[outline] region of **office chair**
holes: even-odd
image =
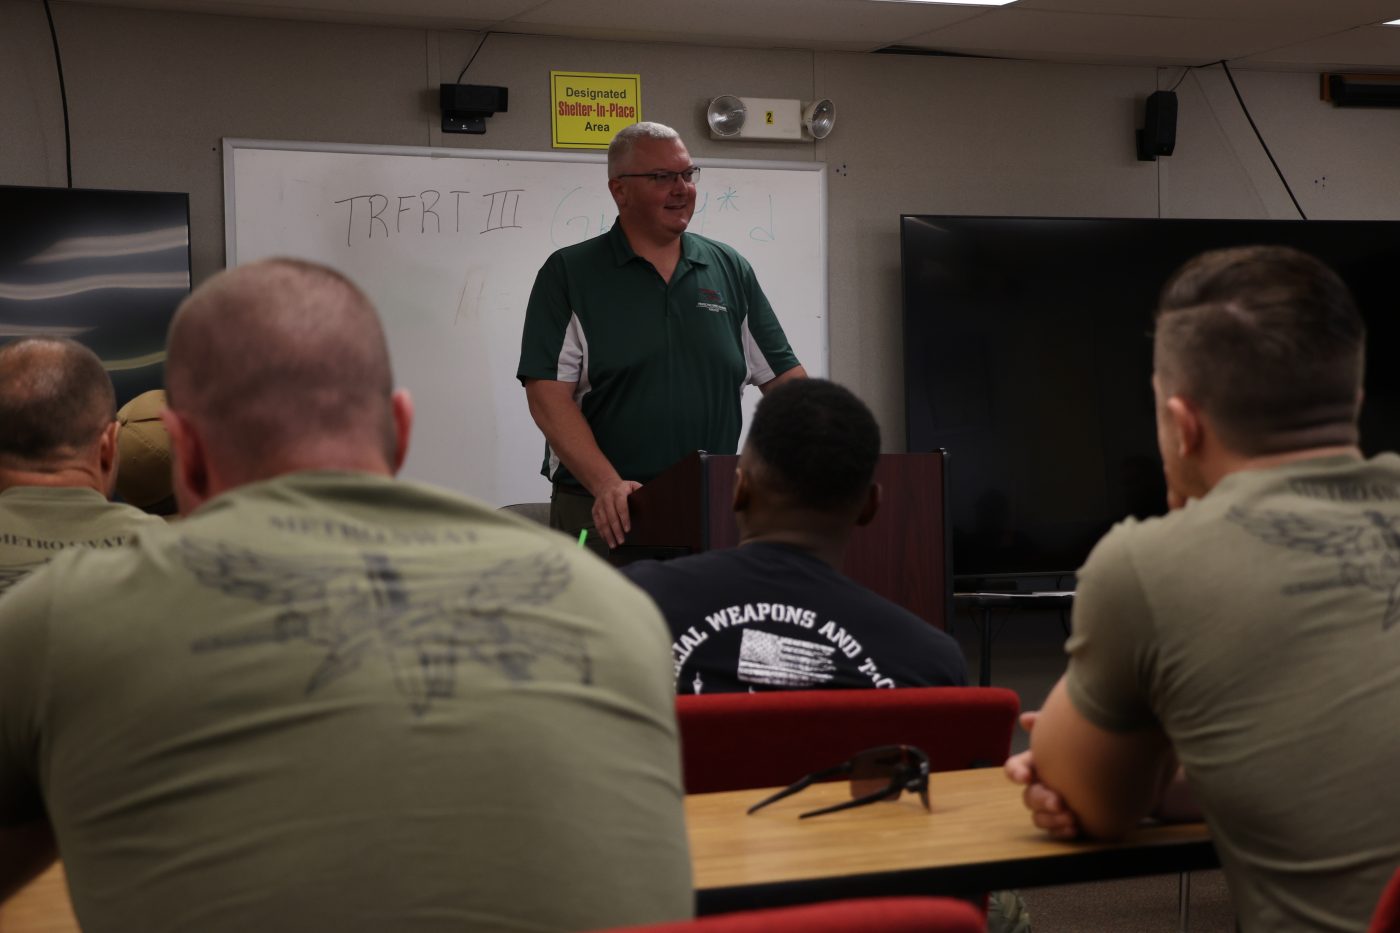
[[[985,933],[986,925],[980,913],[969,903],[949,898],[908,897],[861,899],[715,915],[688,921],[619,928],[605,933]]]
[[[928,754],[932,772],[1001,764],[1007,758],[1019,708],[1018,695],[1004,688],[957,687],[852,690],[790,691],[678,696],[677,704],[686,791],[700,793],[785,785],[800,776],[848,759],[855,752],[878,746],[901,744],[918,746]]]

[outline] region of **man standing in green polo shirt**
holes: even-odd
[[[548,445],[542,472],[554,482],[550,524],[574,535],[586,528],[610,548],[620,545],[630,528],[627,499],[631,492],[695,449],[734,454],[741,429],[740,393],[748,383],[765,392],[790,379],[805,376],[748,262],[729,246],[686,231],[695,207],[697,169],[677,132],[657,123],[638,123],[619,132],[608,149],[609,189],[618,207],[617,223],[605,234],[553,253],[539,272],[528,304],[518,375],[525,387],[532,415]]]

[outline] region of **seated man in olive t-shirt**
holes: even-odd
[[[1119,523],[1097,544],[1079,575],[1067,669],[1033,724],[1031,751],[1008,761],[1008,775],[1022,784],[1036,824],[1059,836],[1121,837],[1151,810],[1162,816],[1204,816],[1226,875],[1239,926],[1243,931],[1365,930],[1377,898],[1400,860],[1400,741],[1400,588],[1400,456],[1362,456],[1358,430],[1366,328],[1342,279],[1322,263],[1291,248],[1271,246],[1212,251],[1189,262],[1166,284],[1156,317],[1153,386],[1171,512],[1163,518]]]
[[[164,522],[129,505],[109,501],[116,483],[118,463],[118,429],[115,389],[99,358],[88,348],[67,338],[22,338],[0,347],[0,594],[68,547],[105,548],[118,547],[143,528],[161,527]]]
[[[71,549],[0,597],[0,899],[61,853],[77,919],[91,931],[574,931],[688,918],[693,904],[666,630],[654,606],[610,568],[557,534],[453,493],[393,478],[406,453],[412,412],[409,395],[393,389],[388,352],[375,311],[363,293],[332,269],[293,260],[270,260],[219,272],[189,295],[171,324],[166,372],[176,496],[186,517],[117,550]]]

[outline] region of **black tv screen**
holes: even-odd
[[[1098,539],[1115,521],[1165,513],[1165,488],[1157,449],[1150,375],[1152,314],[1161,287],[1176,268],[1203,250],[1235,245],[1288,243],[1330,263],[1351,286],[1369,328],[1366,392],[1360,423],[1365,452],[1400,449],[1400,370],[1382,356],[1400,340],[1394,273],[1400,266],[1400,223],[1372,221],[1258,221],[1013,218],[904,215],[901,220],[907,442],[909,451],[948,450],[954,573],[960,587],[987,575],[1072,574]]]
[[[27,335],[69,336],[92,348],[103,361],[117,387],[118,405],[147,390],[162,387],[166,329],[177,305],[190,290],[189,210],[187,193],[176,193],[0,186],[0,215],[7,219],[0,229],[0,342]]]

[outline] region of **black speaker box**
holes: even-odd
[[[479,134],[485,132],[485,117],[508,110],[508,87],[497,86],[447,84],[440,84],[440,105],[442,112],[442,128],[444,132],[470,133]]]
[[[1170,91],[1156,91],[1146,98],[1144,127],[1137,131],[1137,156],[1140,161],[1154,161],[1160,156],[1170,156],[1174,152],[1177,112],[1177,95]]]
[[[442,111],[471,112],[487,115],[508,111],[508,88],[499,86],[440,84],[440,102]]]

